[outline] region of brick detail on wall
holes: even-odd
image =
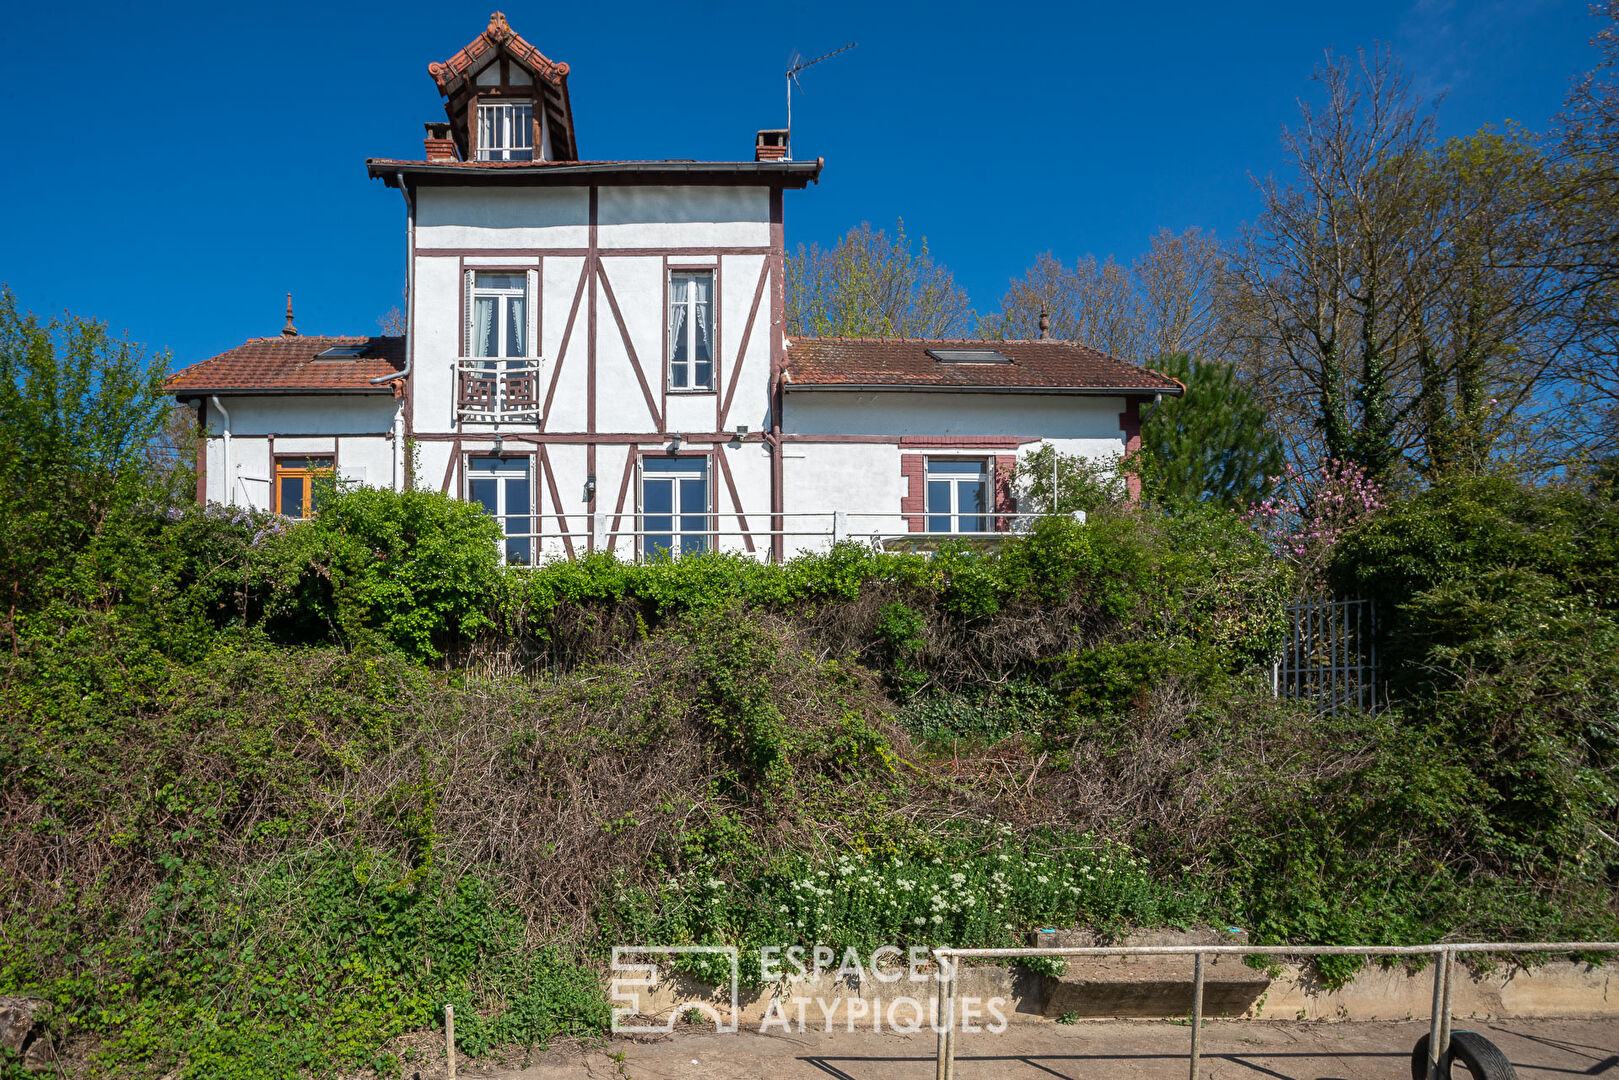
[[[906,493],[901,500],[901,512],[908,515],[907,526],[909,532],[923,532],[925,527],[924,515],[925,509],[925,454],[902,454],[900,461],[901,476],[906,480]]]
[[[1119,422],[1124,438],[1125,475],[1131,500],[1139,499],[1141,492],[1141,483],[1139,473],[1131,464],[1134,455],[1138,453],[1141,447],[1140,398],[1128,398],[1126,410],[1119,414]]]
[[[997,514],[1015,514],[1017,507],[1016,493],[1013,484],[1013,476],[1017,459],[1015,454],[1003,454],[993,457],[994,477],[994,509]],[[998,532],[1008,531],[1012,523],[1010,518],[998,516],[994,519],[993,529]]]

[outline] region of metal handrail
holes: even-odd
[[[1272,956],[1407,956],[1436,955],[1429,1038],[1427,1080],[1436,1080],[1450,1043],[1451,968],[1458,953],[1619,953],[1619,942],[1509,942],[1505,943],[1458,943],[1406,946],[1193,945],[994,948],[935,948],[931,952],[940,965],[943,987],[937,1001],[936,1080],[955,1080],[954,1032],[956,967],[949,960],[1055,956],[1190,955],[1194,957],[1190,1053],[1190,1079],[1197,1080],[1200,1061],[1205,956],[1214,955]]]
[[[621,512],[552,512],[504,515],[538,521],[540,529],[521,532],[504,532],[502,540],[558,541],[588,539],[594,535],[611,544],[621,539],[632,545],[642,537],[670,535],[675,529],[643,527],[647,518],[701,518],[710,525],[690,533],[716,539],[798,537],[828,539],[834,543],[844,540],[932,543],[948,540],[1003,540],[1018,533],[1029,520],[1052,518],[1084,520],[1073,513],[943,513],[875,511],[786,511],[779,513],[730,510],[684,514],[628,510]],[[903,526],[912,518],[935,519],[945,517],[956,519],[991,519],[1009,523],[1005,529],[962,531],[910,531]],[[827,527],[769,528],[763,526],[726,528],[719,525],[724,519],[745,517],[794,519],[829,518]],[[849,519],[877,520],[895,523],[891,528],[843,528]],[[629,527],[606,528],[596,534],[597,521],[604,523],[611,518],[631,523]],[[537,557],[533,562],[513,564],[527,567],[540,565]],[[544,527],[554,520],[560,527],[554,531]],[[578,531],[566,530],[567,523],[578,523]]]

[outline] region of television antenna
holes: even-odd
[[[787,82],[787,144],[786,159],[792,161],[791,144],[792,116],[792,94],[795,83],[801,92],[803,88],[798,78],[798,72],[856,47],[858,43],[852,41],[843,47],[836,49],[810,60],[805,60],[795,51],[791,64],[785,75]]]

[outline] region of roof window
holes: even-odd
[[[1012,360],[1000,352],[990,349],[930,349],[926,350],[927,354],[942,363],[957,364],[1013,364]]]
[[[350,344],[334,346],[317,353],[314,359],[331,361],[357,359],[366,355],[370,348],[370,342],[358,344]]]

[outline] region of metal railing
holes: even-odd
[[[1198,1080],[1203,1018],[1204,958],[1211,955],[1262,956],[1435,956],[1428,1054],[1427,1079],[1437,1080],[1440,1066],[1449,1051],[1450,1029],[1451,973],[1457,953],[1619,953],[1619,942],[1540,942],[1536,943],[1464,943],[1406,946],[1381,946],[1213,945],[1017,948],[936,948],[931,951],[940,965],[943,984],[937,1007],[936,1080],[956,1080],[954,1035],[956,959],[1012,959],[1042,956],[1056,957],[1146,955],[1175,956],[1191,955],[1194,959],[1189,1059],[1191,1080]]]
[[[507,516],[539,523],[536,530],[503,532],[502,551],[509,550],[505,541],[529,541],[532,546],[529,566],[546,560],[542,545],[564,548],[548,557],[567,557],[568,546],[588,545],[598,551],[626,552],[637,560],[643,557],[642,540],[646,537],[702,537],[704,551],[718,550],[722,540],[732,541],[732,550],[762,543],[765,549],[754,554],[768,555],[770,542],[777,537],[834,544],[845,541],[868,543],[886,550],[924,550],[953,539],[997,543],[1030,530],[1039,519],[1051,517],[1085,521],[1084,513],[1060,514],[798,511],[779,514],[729,511],[706,511],[696,514],[600,511],[593,513],[549,513]],[[940,519],[949,519],[954,527],[967,523],[991,525],[990,529],[927,530]],[[703,527],[696,529],[674,528],[674,522],[702,519]],[[783,518],[784,528],[769,528],[769,520]],[[816,545],[803,543],[797,552],[811,551]],[[648,519],[670,525],[647,527]],[[924,527],[919,531],[909,527],[915,519]]]
[[[1335,715],[1341,710],[1373,711],[1379,706],[1376,610],[1371,600],[1355,599],[1306,599],[1288,605],[1288,634],[1282,652],[1273,665],[1272,682],[1275,696],[1314,701],[1321,712]]]

